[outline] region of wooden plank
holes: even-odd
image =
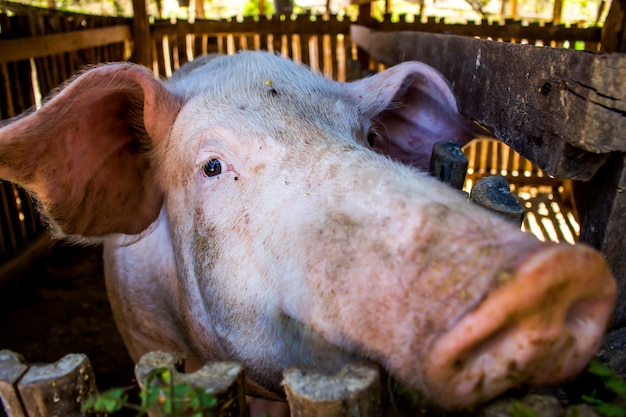
[[[523,24],[519,21],[507,20],[504,25],[482,21],[478,23],[470,21],[466,24],[453,24],[447,23],[442,19],[438,21],[431,19],[424,23],[420,21],[418,17],[414,17],[414,22],[403,21],[397,22],[386,21],[382,22],[374,21],[370,28],[379,31],[416,31],[432,33],[442,33],[454,35],[498,39],[514,39],[518,40],[527,39],[529,43],[534,44],[536,40],[548,41],[552,40],[563,41],[567,40],[571,41],[575,40],[587,42],[600,42],[602,29],[598,27],[582,28],[548,24],[542,26],[537,23]]]
[[[336,20],[329,21],[305,19],[294,20],[273,18],[256,21],[245,21],[240,23],[235,21],[213,21],[209,20],[197,21],[193,23],[186,21],[180,20],[173,24],[169,21],[157,20],[153,25],[153,36],[173,33],[180,34],[185,34],[192,33],[199,34],[203,33],[210,34],[232,34],[237,35],[249,33],[266,34],[291,34],[348,33],[350,29],[351,22],[347,19],[342,21]]]
[[[495,135],[550,174],[558,177],[585,180],[590,180],[606,160],[609,152],[626,152],[626,91],[623,87],[623,81],[626,77],[626,54],[593,54],[579,51],[536,47],[527,45],[511,44],[447,35],[408,32],[388,33],[378,32],[354,25],[350,38],[376,58],[389,66],[408,60],[419,60],[436,68],[450,81],[459,98],[459,110],[492,130]]]
[[[591,181],[590,188],[594,194],[587,201],[588,205],[581,224],[581,240],[590,244],[600,250],[605,256],[618,283],[618,300],[615,312],[613,327],[617,329],[626,326],[626,255],[626,213],[626,153],[616,153]]]
[[[20,39],[4,40],[0,40],[0,48],[3,52],[0,56],[0,63],[10,62],[24,60],[34,57],[41,57],[69,52],[81,49],[96,47],[106,45],[131,39],[130,28],[126,25],[119,25],[106,28],[84,30],[67,33],[38,36]]]

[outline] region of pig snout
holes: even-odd
[[[601,255],[586,246],[555,245],[532,254],[511,273],[502,273],[501,285],[491,292],[482,303],[434,341],[425,360],[424,376],[428,391],[436,402],[448,408],[463,408],[482,402],[524,382],[534,385],[556,383],[572,377],[583,369],[597,350],[607,322],[611,314],[616,294],[615,283]]]
[[[339,183],[351,184],[351,193],[335,195],[321,230],[309,241],[316,242],[308,251],[314,261],[309,266],[311,281],[307,295],[313,294],[310,312],[298,305],[303,311],[301,321],[307,323],[332,343],[381,363],[391,375],[410,388],[423,392],[436,404],[449,409],[467,408],[489,400],[509,389],[525,384],[540,385],[560,382],[574,376],[584,368],[598,348],[615,303],[616,285],[603,257],[595,250],[582,244],[575,246],[542,242],[469,203],[453,190],[438,188],[434,180],[421,177],[419,182],[402,181],[401,171],[370,159],[354,168],[363,175],[351,181],[345,175]],[[374,173],[368,167],[377,167]]]

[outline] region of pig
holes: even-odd
[[[432,68],[417,62],[405,62],[362,80],[346,83],[334,82],[291,60],[265,52],[242,52],[234,55],[201,59],[163,82],[146,69],[130,63],[103,64],[79,73],[35,111],[11,121],[0,128],[0,177],[18,183],[34,195],[55,236],[80,242],[103,242],[107,292],[117,325],[133,360],[154,349],[185,353],[190,370],[214,359],[240,360],[246,367],[248,393],[268,399],[283,399],[282,372],[288,366],[310,366],[333,374],[346,363],[363,359],[378,363],[394,378],[445,409],[463,409],[487,401],[510,388],[526,384],[551,384],[571,378],[584,368],[598,347],[615,304],[616,284],[601,254],[588,246],[546,243],[472,204],[460,193],[424,174],[433,142],[448,139],[467,144],[480,130],[458,113],[454,94],[445,79]]]

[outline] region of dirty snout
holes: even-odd
[[[598,252],[586,246],[554,245],[530,255],[511,273],[501,274],[501,285],[491,292],[478,307],[464,316],[446,332],[435,339],[424,362],[424,374],[425,382],[434,401],[447,408],[459,408],[468,407],[489,399],[512,387],[525,383],[536,385],[555,383],[571,378],[583,369],[598,349],[615,303],[616,285],[604,260]]]

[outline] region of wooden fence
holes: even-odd
[[[383,375],[377,365],[360,362],[347,364],[336,374],[326,374],[306,368],[290,367],[283,371],[283,384],[291,417],[389,417],[435,415],[493,416],[514,416],[521,406],[527,414],[555,417],[577,415],[586,407],[580,404],[563,407],[557,397],[548,393],[510,396],[463,413],[447,413],[433,407],[422,397],[403,389],[388,377]],[[95,414],[80,410],[85,401],[98,390],[89,359],[84,354],[69,354],[54,363],[30,365],[17,353],[0,349],[0,399],[5,403],[7,417],[32,417],[49,416],[84,417]],[[161,417],[174,414],[165,412],[185,402],[190,405],[193,398],[197,406],[209,395],[216,401],[208,411],[215,417],[250,417],[245,395],[245,368],[238,362],[209,362],[196,372],[182,374],[183,360],[179,355],[163,352],[149,352],[142,357],[135,368],[135,377],[146,396],[150,416]],[[206,408],[194,409],[197,415],[208,415]],[[203,396],[187,394],[194,389],[200,389]],[[175,415],[192,415],[190,406],[185,412]],[[584,415],[596,415],[589,407]],[[160,377],[167,372],[167,379]]]
[[[277,16],[271,17],[247,18],[242,21],[207,21],[199,20],[192,23],[185,21],[172,22],[164,20],[155,22],[152,31],[154,66],[154,71],[162,76],[167,77],[181,65],[199,55],[210,53],[220,53],[231,54],[238,50],[266,50],[287,56],[298,62],[303,63],[331,78],[344,82],[349,76],[352,45],[349,41],[350,21],[334,16],[329,17],[305,15],[298,15],[293,17]]]
[[[0,119],[4,120],[15,116],[30,108],[40,106],[41,98],[46,96],[83,66],[109,61],[121,61],[131,58],[133,41],[131,33],[131,22],[128,18],[93,16],[34,8],[0,0]],[[156,20],[151,27],[152,69],[158,76],[167,77],[183,64],[199,55],[212,52],[231,53],[241,49],[265,49],[283,54],[308,65],[327,76],[342,81],[360,77],[360,67],[356,65],[357,48],[350,37],[351,20],[335,16],[298,15],[249,18],[238,21],[234,19],[217,21],[198,20],[193,23],[182,21],[175,22]],[[462,25],[447,25],[444,21],[432,18],[423,21],[402,15],[396,23],[387,16],[383,22],[372,22],[372,26],[381,31],[416,31],[457,34],[512,42],[574,47],[596,50],[601,36],[599,28],[570,28],[563,26],[524,25],[519,22],[507,22],[503,25],[486,23]],[[17,187],[5,182],[0,185],[0,282],[9,272],[3,272],[2,265],[19,256],[34,242],[43,239],[44,229],[33,211],[33,204],[29,196]]]
[[[0,349],[0,400],[5,406],[7,417],[30,417],[49,416],[82,417],[94,414],[82,410],[83,403],[97,392],[95,377],[89,360],[84,354],[69,354],[52,364],[28,364],[18,353]],[[192,396],[185,397],[186,390],[179,389],[170,396],[168,386],[182,386],[202,390],[203,396],[210,395],[217,401],[209,410],[214,417],[249,417],[245,394],[245,371],[242,364],[235,362],[210,362],[194,373],[185,374],[179,371],[184,368],[184,360],[178,355],[162,352],[149,352],[142,357],[135,368],[135,376],[143,391],[147,393],[150,415],[156,417],[171,415],[164,412],[167,407],[166,401],[181,403]],[[383,390],[382,379],[377,365],[362,364],[348,364],[335,375],[328,375],[304,368],[287,368],[284,373],[284,385],[292,416],[346,417],[356,415],[364,417],[381,417],[383,410]],[[163,371],[167,372],[171,385],[159,379]],[[188,412],[179,415],[192,415]],[[200,415],[209,415],[206,411]]]

